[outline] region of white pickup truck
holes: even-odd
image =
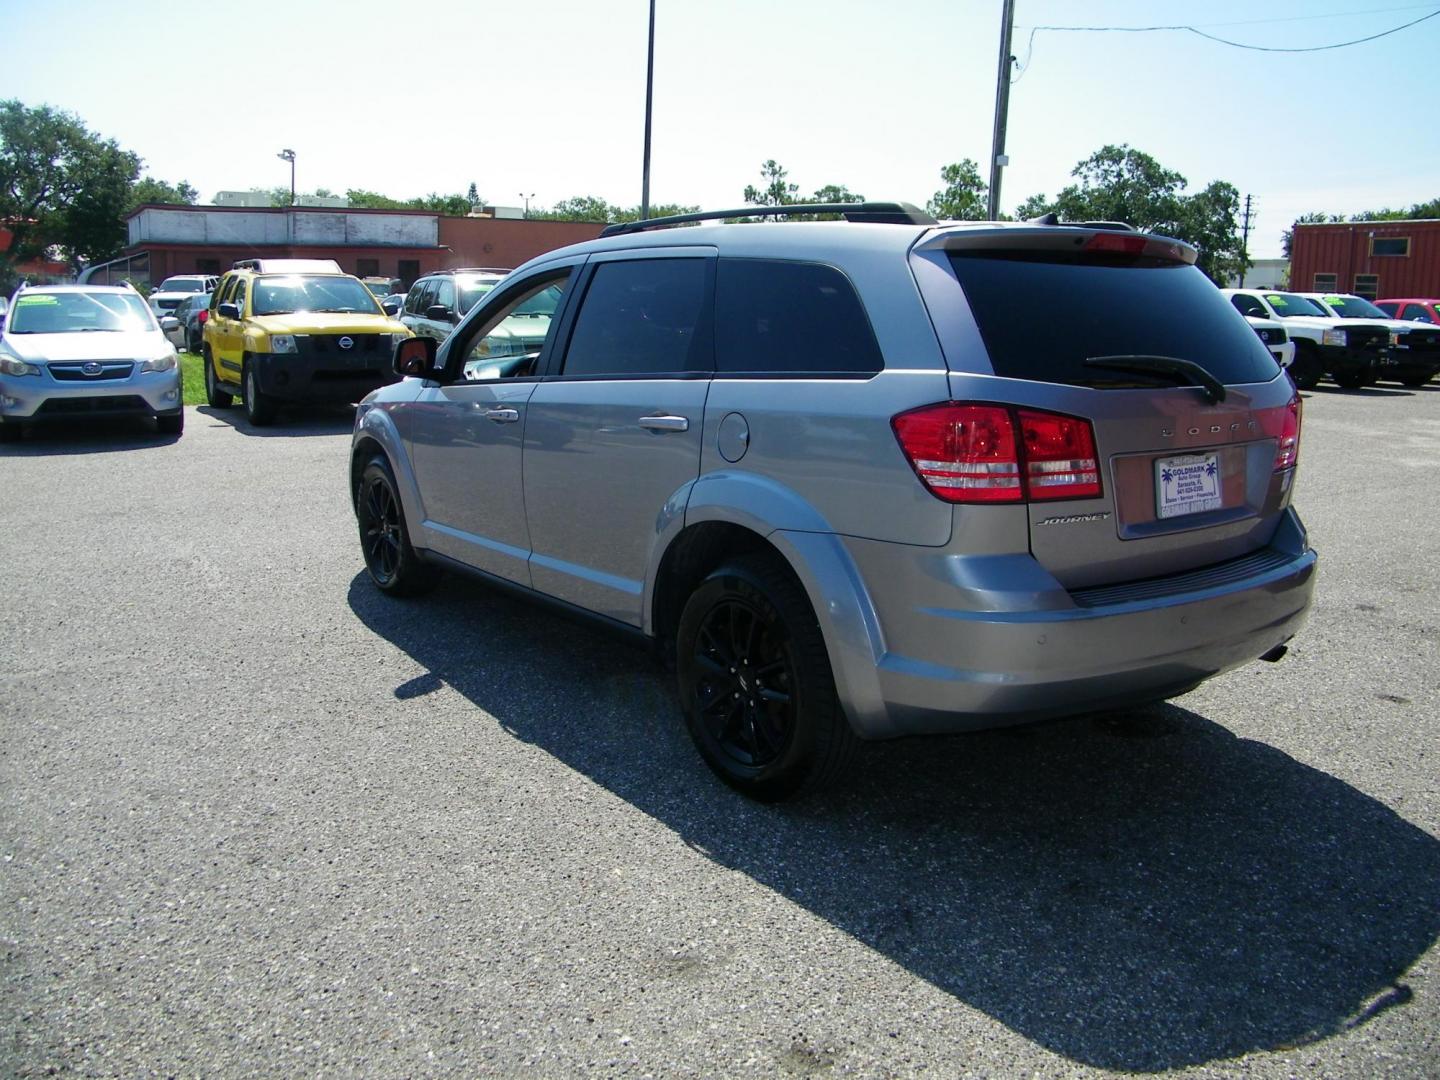
[[[1375,382],[1393,344],[1393,333],[1383,320],[1338,318],[1318,302],[1300,294],[1268,290],[1224,289],[1223,293],[1243,316],[1278,320],[1283,324],[1296,347],[1295,359],[1290,368],[1291,377],[1299,389],[1311,389],[1326,375],[1342,388],[1355,389]]]
[[[1392,347],[1382,361],[1377,375],[1379,379],[1397,381],[1408,387],[1424,386],[1440,369],[1440,327],[1396,319],[1368,300],[1351,294],[1302,293],[1331,315],[1336,322],[1357,319],[1381,323],[1391,331]]]

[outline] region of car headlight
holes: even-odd
[[[26,376],[33,375],[37,376],[41,374],[41,368],[37,365],[29,363],[12,356],[0,354],[0,373],[13,376]]]
[[[1390,334],[1390,344],[1393,346],[1397,346],[1401,344],[1402,338],[1402,332],[1393,329]]]
[[[140,361],[138,369],[140,373],[151,372],[163,372],[172,370],[176,367],[177,359],[176,355],[173,351],[161,356]]]
[[[1348,343],[1348,339],[1346,331],[1342,329],[1326,329],[1322,331],[1322,344],[1332,346],[1346,347]]]
[[[292,354],[297,352],[295,336],[287,334],[271,334],[270,339],[270,352],[274,354]]]

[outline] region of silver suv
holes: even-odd
[[[1188,245],[1105,225],[937,224],[905,203],[845,206],[851,221],[708,224],[678,229],[697,215],[611,228],[598,240],[548,253],[519,268],[469,313],[443,345],[411,338],[395,348],[402,382],[377,390],[358,408],[349,477],[368,574],[388,594],[418,593],[449,567],[551,599],[653,639],[676,667],[681,708],[700,754],[725,781],[758,798],[779,799],[830,780],[859,740],[978,729],[1165,699],[1254,658],[1278,659],[1308,613],[1317,560],[1291,502],[1301,420],[1299,395],[1254,333],[1196,267]],[[543,290],[560,294],[539,349],[499,354],[491,333]]]

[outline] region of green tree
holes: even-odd
[[[472,210],[478,210],[483,204],[483,198],[479,195],[476,182],[472,181],[469,186],[466,194],[466,198]]]
[[[751,185],[746,186],[743,196],[746,203],[756,205],[773,206],[794,204],[797,200],[798,185],[787,182],[788,172],[773,159],[769,159],[761,166],[761,175],[766,184],[761,189]]]
[[[16,100],[0,101],[0,218],[13,235],[9,249],[0,255],[0,270],[10,277],[16,264],[47,256],[54,251],[73,265],[112,256],[123,246],[125,235],[122,215],[140,168],[140,158],[89,130],[77,116],[45,106],[31,108]]]
[[[1334,218],[1324,212],[1309,212],[1300,215],[1293,224],[1301,224],[1324,223],[1334,220],[1341,220],[1338,216]],[[1282,234],[1281,243],[1283,255],[1287,260],[1291,258],[1294,225],[1289,229],[1285,230]]]
[[[1222,181],[1213,181],[1203,189],[1183,199],[1177,237],[1185,240],[1198,250],[1197,266],[1216,283],[1223,286],[1232,275],[1237,275],[1251,265],[1243,246],[1239,221],[1240,211],[1240,194],[1233,184]]]
[[[351,207],[374,209],[405,209],[405,204],[400,201],[376,192],[363,189],[348,189],[345,193]]]
[[[618,210],[604,199],[596,196],[577,196],[562,200],[550,208],[532,207],[530,214],[531,219],[609,222],[616,220],[615,215]]]
[[[1141,230],[1174,235],[1182,216],[1182,192],[1187,182],[1183,175],[1163,167],[1151,156],[1126,145],[1107,145],[1077,165],[1072,173],[1081,183],[1064,188],[1055,199],[1054,207],[1062,219],[1076,221],[1101,220],[1126,222]]]
[[[1037,194],[1029,197],[1016,208],[1014,216],[1017,221],[1029,221],[1040,217],[1054,210],[1053,203],[1043,194]]]
[[[666,217],[699,212],[701,207],[694,205],[670,204],[650,204],[648,218]],[[626,222],[637,221],[641,219],[640,207],[638,204],[629,208],[612,207],[611,222]]]
[[[928,213],[940,220],[984,220],[988,214],[987,196],[988,186],[980,177],[977,164],[973,159],[966,158],[958,162],[942,166],[940,173],[945,187],[934,194],[927,204]]]
[[[125,211],[126,216],[140,205],[159,204],[194,205],[198,200],[198,191],[184,180],[175,186],[145,175],[131,186],[130,195]]]

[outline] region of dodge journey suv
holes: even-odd
[[[648,636],[675,666],[683,717],[702,757],[725,781],[759,799],[784,798],[833,778],[859,740],[984,728],[1166,699],[1254,658],[1278,659],[1308,613],[1317,561],[1291,503],[1302,411],[1294,386],[1247,324],[1197,268],[1190,246],[1106,224],[938,224],[905,203],[831,207],[849,221],[713,223],[754,209],[611,226],[600,239],[548,253],[517,269],[470,311],[442,345],[420,337],[397,344],[394,364],[405,378],[362,401],[353,436],[350,483],[368,575],[387,594],[421,592],[443,568],[464,570]],[[547,289],[559,297],[542,343],[522,353],[491,339],[516,309]]]

